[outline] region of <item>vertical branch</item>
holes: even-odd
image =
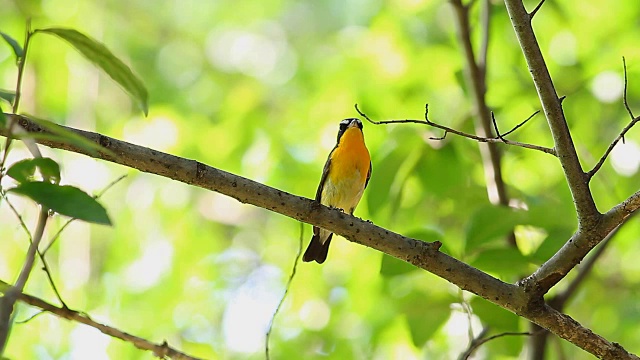
[[[486,103],[486,86],[487,56],[489,40],[490,1],[483,0],[483,5],[481,22],[482,26],[482,42],[478,62],[476,59],[471,41],[471,31],[469,21],[469,5],[464,5],[461,0],[450,0],[455,11],[458,29],[458,36],[464,52],[467,64],[465,75],[467,85],[473,94],[474,111],[476,115],[475,120],[476,135],[483,137],[494,137],[489,108]],[[478,143],[483,160],[483,165],[489,200],[493,203],[508,206],[509,200],[502,174],[501,163],[501,155],[495,143]],[[510,244],[515,245],[515,237],[512,233],[508,239]]]
[[[487,63],[488,49],[490,38],[490,34],[491,4],[490,0],[483,0],[481,4],[481,8],[480,21],[482,32],[483,30],[479,54],[478,63],[478,67],[480,71],[481,76],[483,80],[485,92],[486,92],[486,73]]]
[[[15,97],[12,106],[12,113],[17,114],[21,98],[22,91],[21,91],[24,72],[24,68],[28,51],[30,37],[31,35],[30,21],[27,21],[24,44],[22,56],[17,59],[17,65],[18,69],[15,92]],[[0,170],[3,169],[7,158],[11,143],[13,139],[11,135],[14,132],[15,122],[12,117],[8,117],[8,126],[7,126],[9,134],[5,142],[2,159],[0,163]],[[2,174],[0,171],[0,179],[2,178]]]
[[[12,320],[12,316],[16,300],[22,292],[31,273],[40,242],[43,236],[44,230],[48,217],[48,208],[42,207],[39,215],[35,233],[32,241],[27,252],[26,259],[15,285],[0,298],[0,358],[4,352],[10,332]]]
[[[506,7],[537,91],[545,115],[551,131],[558,157],[571,192],[576,209],[580,229],[590,228],[594,226],[600,218],[588,184],[588,178],[581,166],[564,114],[560,100],[558,96],[531,25],[531,16],[526,10],[521,0],[505,0]]]

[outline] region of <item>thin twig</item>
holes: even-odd
[[[491,9],[491,0],[484,0],[482,3],[480,18],[482,33],[482,39],[480,47],[479,55],[477,63],[481,77],[483,90],[486,92],[486,81],[487,65],[488,49],[490,41],[490,31]]]
[[[60,236],[63,230],[74,221],[78,218],[70,218],[58,230],[53,236],[50,241],[43,251],[42,250],[43,255],[47,253],[52,246],[57,240]],[[99,193],[94,196],[94,199],[98,199],[112,187],[122,180],[128,176],[126,175],[122,175],[110,183],[103,189]]]
[[[538,12],[546,0],[541,0],[536,7],[530,14],[529,12],[529,20],[532,21],[537,12]]]
[[[18,293],[21,293],[25,286],[29,276],[32,270],[39,244],[42,238],[48,217],[48,208],[41,207],[33,239],[28,249],[25,261],[23,265],[22,269],[14,286],[0,298],[0,357],[4,352],[10,332],[13,319],[13,312]]]
[[[640,117],[634,117],[631,121],[621,132],[614,140],[609,146],[594,168],[587,172],[587,180],[591,180],[591,179],[600,169],[604,163],[608,156],[619,141],[624,138],[625,134],[639,121],[640,121]]]
[[[464,293],[460,288],[458,292],[460,299],[461,306],[467,317],[468,327],[468,332],[469,342],[472,343],[475,337],[473,332],[472,319],[473,312],[470,305],[469,304],[464,297]],[[484,332],[484,329],[481,331]]]
[[[492,138],[487,138],[467,133],[442,125],[433,122],[428,119],[428,104],[425,105],[425,120],[410,119],[374,121],[359,109],[357,104],[355,104],[356,111],[368,121],[373,124],[379,125],[384,124],[407,123],[414,123],[426,125],[444,130],[445,134],[442,138],[430,138],[433,140],[440,140],[445,138],[446,134],[447,133],[451,133],[480,142],[489,143],[500,143],[536,150],[555,156],[557,156],[554,149],[536,145],[518,142],[505,139],[503,140],[496,137]]]
[[[2,197],[9,206],[9,207],[17,218],[22,228],[25,232],[28,238],[29,242],[32,242],[32,235],[25,222],[22,216],[18,211],[13,204],[9,199],[6,193],[6,192],[1,189],[0,190],[0,197]]]
[[[17,68],[18,66],[15,95],[12,106],[12,112],[17,115],[18,111],[22,92],[21,90],[24,73],[24,69],[30,41],[29,41],[32,34],[31,29],[31,23],[29,19],[26,24],[25,37],[22,56],[17,59]],[[8,157],[9,150],[13,139],[13,134],[15,122],[10,116],[8,119],[8,135],[4,145],[3,154],[0,164],[0,170],[4,169],[4,166]],[[0,171],[0,181],[2,178],[2,171]]]
[[[87,314],[66,308],[57,307],[39,298],[19,292],[16,288],[0,281],[0,292],[4,292],[6,297],[7,293],[12,291],[16,293],[17,299],[29,305],[62,318],[84,324],[94,328],[109,336],[117,338],[133,345],[138,349],[151,351],[156,356],[160,358],[170,358],[180,360],[198,360],[198,358],[185,354],[169,346],[166,341],[161,344],[156,344],[144,339],[130,334],[110,326],[99,323],[95,321]]]
[[[15,321],[16,324],[25,324],[33,320],[40,315],[45,313],[44,311],[40,310],[35,313],[27,318],[23,320]]]
[[[541,110],[537,110],[531,115],[522,122],[520,123],[510,130],[502,134],[502,137],[506,136],[512,133],[524,125],[530,120],[537,115],[540,111]]]
[[[632,119],[636,118],[635,117],[628,103],[627,93],[628,85],[628,77],[626,63],[625,57],[623,55],[622,59],[623,61],[624,79],[624,83],[623,102],[625,107],[629,114],[631,118]],[[623,141],[624,143],[624,139],[623,137]]]
[[[626,62],[625,58],[623,57],[624,86],[623,97],[623,103],[625,107],[631,118],[631,121],[623,130],[618,136],[610,145],[593,169],[587,173],[587,178],[590,180],[599,170],[603,164],[609,154],[614,148],[618,141],[622,140],[623,145],[625,142],[625,135],[639,120],[640,122],[640,117],[635,117],[628,103],[627,93],[628,85],[628,80]]]
[[[54,282],[47,262],[44,256],[44,252],[37,249],[37,253],[42,262],[43,266],[43,270],[46,274],[49,282],[56,296],[60,302],[64,307],[67,307],[66,303],[63,300]],[[33,241],[31,233],[25,223],[21,215],[3,191],[0,191],[0,195],[5,201],[9,206],[13,213],[14,213],[26,234],[30,243]]]
[[[485,331],[488,328],[485,328],[481,334],[470,344],[468,348],[464,353],[460,355],[459,360],[467,360],[479,347],[488,342],[501,337],[508,336],[533,336],[538,334],[534,332],[505,332],[498,334],[485,338],[481,335],[486,335]],[[542,331],[546,331],[544,328]]]
[[[475,344],[486,336],[490,329],[490,326],[485,326],[478,335],[477,337],[474,337],[470,339],[469,344],[467,348],[464,352],[459,355],[458,360],[466,360],[472,355],[476,348],[475,349]]]
[[[302,253],[304,233],[304,223],[300,222],[300,231],[299,244],[297,254],[295,258],[291,273],[290,275],[284,292],[269,323],[268,329],[266,334],[265,343],[265,351],[266,359],[269,360],[270,359],[269,346],[269,341],[275,319],[280,310],[289,291],[291,286],[292,282],[297,270],[297,266]]]
[[[503,142],[505,142],[506,141],[500,133],[496,120],[495,115],[493,111],[491,111],[491,116],[492,122],[497,138],[498,138]]]

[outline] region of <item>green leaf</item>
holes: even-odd
[[[52,134],[50,134],[31,132],[16,134],[13,136],[18,139],[27,138],[38,140],[47,140],[66,143],[88,151],[90,155],[95,156],[100,152],[110,155],[114,155],[112,152],[98,144],[76,133],[49,121],[28,115],[27,118]]]
[[[473,310],[473,313],[479,317],[482,321],[482,322],[490,327],[493,332],[515,332],[519,331],[519,320],[518,316],[480,297],[475,296],[471,301],[470,304]]]
[[[43,158],[34,159],[44,179],[50,182],[55,184],[59,184],[61,178],[60,173],[60,168],[58,163],[52,159],[43,157]]]
[[[434,299],[426,297],[418,292],[414,292],[403,301],[403,311],[406,315],[407,322],[411,335],[412,340],[415,346],[420,348],[443,326],[450,316],[451,310],[451,302],[446,299]]]
[[[384,276],[395,276],[404,274],[412,271],[418,269],[413,265],[386,254],[383,254],[380,270],[380,274]]]
[[[0,107],[0,127],[6,127],[6,116]]]
[[[524,218],[524,212],[502,206],[488,205],[480,208],[472,216],[466,230],[466,247],[468,251],[475,250],[478,246],[486,244],[492,240],[499,239],[514,229],[516,225],[521,224]]]
[[[502,277],[517,276],[527,272],[529,270],[529,259],[520,253],[519,249],[512,247],[506,247],[504,248],[484,250],[469,264],[483,271],[498,275]]]
[[[548,230],[548,235],[543,241],[531,257],[535,263],[541,264],[547,260],[551,257],[570,239],[574,232],[574,230],[567,228],[552,228]]]
[[[369,184],[365,192],[367,197],[368,212],[374,216],[379,213],[393,199],[390,199],[392,191],[391,188],[398,170],[404,159],[404,157],[396,151],[391,151],[387,156],[377,163],[373,164],[372,177],[376,177]]]
[[[24,53],[23,49],[22,48],[17,41],[7,34],[3,32],[0,32],[0,36],[11,46],[16,57],[16,60],[23,57]]]
[[[34,176],[36,165],[31,159],[27,159],[14,163],[7,171],[7,175],[19,182],[27,182],[32,181]]]
[[[19,182],[26,182],[33,181],[33,177],[35,172],[35,168],[38,167],[44,179],[49,182],[58,184],[60,180],[60,169],[58,164],[53,159],[47,158],[35,158],[31,159],[27,159],[14,163],[7,171],[7,175]]]
[[[47,208],[64,215],[97,224],[112,225],[105,208],[97,201],[97,200],[76,187],[65,185],[63,186],[46,182],[24,182],[18,186],[7,191],[26,196]]]
[[[119,59],[107,48],[101,43],[73,29],[57,28],[38,29],[36,32],[46,33],[55,35],[65,40],[78,50],[82,55],[104,71],[115,81],[123,87],[133,100],[137,102],[146,116],[148,113],[148,93],[142,81],[132,72],[130,68]]]
[[[13,104],[13,102],[15,98],[15,93],[11,91],[0,89],[0,99],[2,99],[6,101],[10,104]]]

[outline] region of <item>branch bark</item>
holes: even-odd
[[[571,318],[545,305],[542,298],[525,286],[508,284],[439,251],[440,242],[428,243],[400,235],[344,213],[321,205],[310,199],[294,195],[206,165],[196,161],[179,157],[121,141],[96,133],[63,127],[68,130],[106,148],[107,152],[94,152],[65,142],[38,137],[36,141],[47,146],[62,149],[109,161],[221,193],[234,198],[243,203],[251,204],[298,220],[324,228],[342,236],[349,240],[375,249],[417,266],[485,299],[534,322],[583,349],[601,358],[622,359],[640,359],[624,350],[620,345],[610,342],[581,325]],[[613,209],[606,215],[602,227],[607,228],[640,206],[640,193]],[[44,129],[24,116],[6,114],[15,119],[22,128],[31,133],[48,133]],[[0,129],[0,135],[6,135],[6,129]]]
[[[603,239],[631,213],[624,209],[612,210],[604,217],[597,209],[589,187],[589,174],[583,171],[565,118],[560,99],[557,94],[533,30],[531,22],[532,14],[527,13],[521,0],[505,0],[506,7],[532,77],[555,144],[555,149],[569,187],[577,214],[578,230],[551,259],[546,262],[533,274],[520,283],[531,291],[536,292],[542,295],[563,278],[576,265]],[[623,203],[633,205],[639,195],[635,194]]]
[[[589,180],[582,168],[565,118],[560,99],[558,96],[533,30],[531,22],[531,16],[526,10],[521,0],[505,0],[505,4],[534,83],[555,144],[555,148],[570,189],[578,217],[578,226],[581,231],[587,231],[597,225],[601,215],[598,211],[589,188]]]
[[[0,281],[0,292],[8,293],[11,292],[16,293],[17,299],[31,306],[65,319],[87,325],[97,329],[103,333],[130,343],[139,349],[151,351],[156,356],[162,358],[168,357],[178,360],[198,360],[198,358],[192,357],[170,347],[166,341],[161,344],[156,344],[144,339],[130,334],[110,326],[102,324],[93,320],[86,314],[64,307],[57,307],[39,298],[29,295],[23,293],[16,288]]]

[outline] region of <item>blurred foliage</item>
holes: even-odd
[[[103,43],[141,78],[149,91],[149,115],[146,119],[121,89],[72,48],[51,37],[36,37],[29,49],[22,112],[200,161],[308,198],[314,195],[324,161],[334,143],[339,119],[355,116],[354,103],[373,119],[423,118],[425,102],[430,104],[430,120],[472,133],[472,104],[462,81],[464,61],[456,39],[453,12],[447,1],[405,0],[375,1],[149,1],[0,0],[0,31],[22,40],[26,19],[31,18],[35,29],[55,26],[75,29]],[[130,175],[101,197],[115,227],[71,223],[47,254],[53,275],[67,305],[121,329],[156,342],[165,341],[189,354],[204,358],[263,359],[264,331],[281,295],[297,250],[298,226],[293,220],[200,189],[89,158],[43,147],[43,154],[61,163],[62,181],[96,194],[121,174]],[[565,242],[576,226],[573,205],[558,162],[550,155],[514,147],[501,147],[508,192],[522,210],[497,209],[488,203],[477,143],[451,135],[441,142],[427,139],[442,132],[415,124],[364,126],[373,161],[373,176],[356,215],[391,230],[427,241],[441,240],[445,252],[511,283],[536,268]],[[529,330],[525,321],[483,300],[462,292],[448,282],[362,246],[336,238],[325,265],[302,264],[272,333],[271,351],[273,359],[308,358],[363,359],[411,358],[448,359],[458,356],[468,345],[470,323],[475,334],[490,325],[490,334]],[[622,103],[622,55],[628,60],[630,107],[640,112],[639,8],[636,1],[547,2],[532,21],[559,94],[568,96],[562,103],[584,166],[590,169],[629,119]],[[639,354],[638,260],[640,224],[635,220],[625,225],[567,309],[570,315],[597,333]],[[12,359],[152,359],[152,355],[86,327],[44,314],[14,327],[6,356]],[[502,2],[493,1],[486,98],[504,132],[540,108],[539,102]],[[640,161],[640,136],[634,128],[590,184],[601,212],[638,190],[636,178]],[[4,201],[0,209],[0,280],[14,281],[29,241]],[[479,348],[478,358],[509,359],[525,357],[526,338],[507,335]],[[508,138],[552,147],[552,142],[544,117],[540,114]],[[15,86],[16,67],[11,46],[0,46],[0,89],[10,92]],[[548,351],[549,359],[591,357],[571,344],[555,339]],[[56,302],[44,273],[35,271],[27,286],[27,292]],[[32,202],[10,196],[31,229],[38,213]],[[509,248],[503,236],[515,224],[518,248]],[[45,235],[46,242],[67,219],[55,217]],[[28,156],[25,149],[15,146],[9,165]],[[29,318],[36,310],[19,305],[18,320]],[[472,19],[478,18],[478,8],[472,7]],[[525,1],[530,10],[538,1]],[[16,185],[6,177],[2,185]],[[551,293],[565,286],[571,275]]]

